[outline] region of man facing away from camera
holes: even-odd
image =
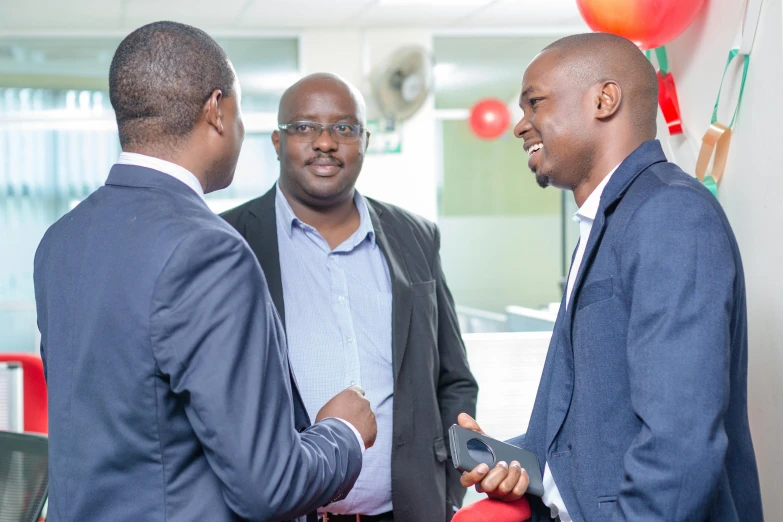
[[[340,390],[322,406],[316,423],[299,432],[296,428],[285,337],[260,266],[242,237],[207,207],[203,195],[231,184],[244,135],[240,106],[241,92],[231,63],[219,45],[201,30],[173,22],[156,22],[132,32],[118,47],[110,68],[110,95],[117,119],[122,152],[104,185],[48,229],[36,253],[34,281],[49,399],[50,521],[277,521],[301,517],[328,503],[344,498],[361,472],[363,451],[374,443],[377,427],[369,403],[358,388]]]

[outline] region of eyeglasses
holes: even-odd
[[[330,136],[337,142],[342,143],[350,143],[356,141],[361,137],[363,129],[362,125],[357,124],[339,123],[330,124],[326,125],[310,121],[297,121],[287,124],[279,124],[278,128],[286,132],[287,136],[296,141],[312,142],[319,138],[324,128],[328,128]]]

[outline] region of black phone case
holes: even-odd
[[[519,462],[521,466],[528,473],[529,479],[528,493],[541,497],[544,493],[543,481],[537,456],[533,453],[523,449],[461,427],[455,424],[449,430],[450,446],[453,466],[461,471],[470,471],[479,464],[469,453],[467,445],[470,440],[476,439],[487,445],[492,453],[494,459],[490,469],[500,461],[508,463],[515,461]]]

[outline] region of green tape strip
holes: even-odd
[[[736,106],[731,120],[728,127],[732,129],[739,111],[744,93],[745,84],[750,60],[749,55],[742,55],[744,60],[743,69],[739,92]],[[718,120],[718,109],[720,101],[721,93],[727,72],[732,61],[739,55],[739,48],[734,48],[729,53],[727,61],[712,114],[711,123],[716,123]]]
[[[711,175],[706,175],[703,181],[704,186],[717,198],[718,196],[718,187],[716,182]]]
[[[648,60],[652,61],[652,55],[654,51],[658,64],[658,68],[663,75],[668,74],[669,68],[667,53],[664,45],[653,50],[647,50],[645,53]]]

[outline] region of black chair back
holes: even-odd
[[[48,440],[46,436],[36,434],[0,432],[0,522],[38,522],[46,501],[48,490]]]

